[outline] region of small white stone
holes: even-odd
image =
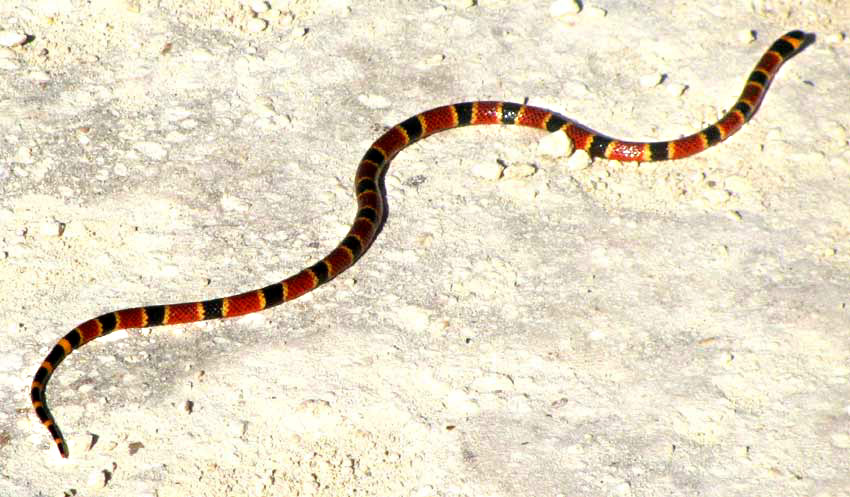
[[[826,43],[831,44],[837,44],[843,42],[846,37],[845,33],[839,32],[827,34],[824,38]]]
[[[5,47],[12,47],[22,45],[27,39],[27,35],[22,33],[11,31],[7,31],[3,30],[5,31],[0,31],[0,46]]]
[[[640,77],[639,82],[640,86],[644,88],[651,88],[656,86],[660,84],[663,78],[663,74],[656,73],[654,74],[648,74]]]
[[[88,475],[87,482],[87,486],[91,488],[104,488],[107,484],[109,479],[110,473],[106,470],[98,469],[93,471]]]
[[[574,145],[564,131],[560,130],[542,137],[538,142],[538,152],[544,155],[552,157],[560,157],[569,156],[574,151]]]
[[[581,10],[581,3],[577,0],[555,0],[550,6],[550,15],[556,18],[578,14]]]
[[[747,44],[752,43],[756,39],[754,31],[750,30],[741,30],[736,33],[736,37],[739,42],[743,44]]]
[[[323,399],[309,398],[301,402],[296,408],[296,412],[300,414],[305,414],[313,416],[327,415],[332,412],[332,407],[329,401]]]
[[[600,18],[607,16],[607,10],[601,7],[595,6],[590,6],[586,8],[586,13],[589,17]]]
[[[34,162],[33,151],[32,147],[24,146],[18,149],[11,161],[26,164],[30,164]]]
[[[631,487],[629,483],[624,481],[618,484],[614,487],[614,494],[621,496],[628,496],[632,495]]]
[[[61,236],[65,228],[65,224],[60,222],[52,221],[41,223],[39,230],[42,236],[51,237],[57,237]]]
[[[590,166],[591,162],[591,158],[588,153],[584,150],[579,149],[574,152],[570,157],[567,162],[567,169],[570,171],[576,171],[585,169]]]
[[[252,18],[247,22],[246,27],[246,31],[253,33],[258,33],[265,30],[268,26],[268,22],[264,19],[258,18]]]
[[[28,74],[28,78],[36,82],[47,82],[51,80],[50,76],[46,72],[40,71],[35,71]]]
[[[272,99],[268,97],[262,96],[258,96],[254,101],[251,106],[251,110],[258,115],[262,117],[269,117],[276,114],[273,103]]]
[[[741,214],[740,212],[735,210],[733,210],[725,212],[725,216],[729,219],[733,221],[740,221],[743,219]]]
[[[679,83],[671,83],[666,86],[667,93],[675,97],[681,96],[687,89],[687,86]]]
[[[260,0],[255,0],[251,2],[250,7],[252,11],[258,14],[261,14],[266,12],[270,9],[270,5],[266,1]]]
[[[88,134],[91,130],[89,127],[81,127],[76,129],[76,136],[79,143],[84,146],[90,144],[91,140]]]
[[[502,175],[504,168],[503,166],[496,162],[488,162],[484,163],[478,162],[471,167],[471,175],[484,179],[491,180],[498,180]]]

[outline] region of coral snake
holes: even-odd
[[[462,126],[489,124],[522,125],[552,132],[563,131],[573,142],[576,148],[585,150],[590,156],[622,161],[655,161],[681,159],[698,153],[726,139],[740,129],[754,114],[763,98],[772,79],[784,62],[802,49],[811,40],[812,36],[796,29],[776,40],[761,58],[748,78],[740,96],[732,108],[714,124],[694,134],[673,140],[657,142],[631,142],[607,137],[552,111],[527,105],[498,101],[478,101],[441,106],[418,114],[392,127],[373,143],[360,162],[355,177],[355,190],[358,207],[355,219],[348,233],[335,249],[315,264],[277,283],[236,295],[203,301],[129,308],[110,312],[83,322],[61,338],[41,363],[31,383],[31,401],[38,418],[49,432],[63,458],[69,455],[68,446],[47,405],[46,394],[47,383],[59,364],[73,351],[93,340],[117,330],[177,324],[240,316],[260,311],[300,297],[334,278],[353,265],[366,251],[376,238],[385,217],[383,178],[392,159],[402,150],[413,143],[438,132]]]

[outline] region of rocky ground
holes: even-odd
[[[577,13],[574,2],[490,0],[426,1],[202,0],[6,0],[0,8],[0,115],[0,496],[275,496],[850,496],[850,47],[850,11],[842,0],[586,1]],[[29,406],[29,382],[49,348],[77,323],[115,308],[217,297],[278,281],[322,256],[340,240],[353,216],[352,178],[358,159],[386,127],[435,105],[474,99],[504,99],[548,106],[608,134],[629,139],[668,139],[698,130],[732,105],[755,62],[774,39],[795,28],[816,34],[816,41],[782,68],[756,117],[729,141],[687,160],[634,166],[600,159],[587,164],[541,152],[539,132],[514,128],[467,128],[435,136],[400,153],[385,180],[391,212],[379,239],[355,267],[315,293],[267,312],[233,320],[116,333],[76,351],[57,371],[48,391],[53,411],[70,442],[71,458],[62,460]]]

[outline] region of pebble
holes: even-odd
[[[618,483],[614,488],[614,494],[621,496],[628,496],[633,495],[632,489],[630,483],[626,481]]]
[[[26,164],[30,164],[34,162],[33,152],[32,148],[27,146],[19,147],[12,160],[15,162]]]
[[[270,5],[266,1],[262,0],[255,0],[251,2],[250,7],[252,11],[258,14],[261,14],[266,12],[270,9]]]
[[[93,471],[88,475],[87,480],[87,486],[91,488],[102,488],[106,487],[110,477],[109,471],[101,469],[98,469]]]
[[[586,13],[589,17],[598,18],[606,17],[608,12],[604,8],[596,6],[591,6],[586,8]]]
[[[570,171],[576,171],[585,169],[589,167],[591,163],[591,158],[588,153],[584,150],[576,150],[570,157],[567,162],[567,169]]]
[[[50,221],[41,223],[39,230],[42,236],[51,237],[60,237],[63,233],[65,229],[65,223],[54,221]]]
[[[671,83],[666,86],[666,90],[669,95],[676,97],[680,96],[684,94],[688,87],[685,85],[678,83]]]
[[[332,411],[331,403],[326,400],[310,398],[303,401],[296,407],[296,412],[302,414],[307,414],[313,417],[321,415],[329,415]]]
[[[251,110],[256,114],[262,117],[269,117],[275,115],[276,113],[272,99],[268,97],[264,96],[258,96],[251,105]]]
[[[726,217],[731,220],[734,221],[740,221],[743,219],[741,214],[740,212],[735,210],[733,210],[725,212]]]
[[[542,137],[538,142],[538,151],[540,154],[552,157],[560,157],[569,156],[574,151],[574,146],[572,142],[564,132],[560,130]]]
[[[746,44],[751,43],[756,40],[755,32],[752,30],[741,30],[736,33],[737,40],[741,43]]]
[[[480,163],[482,162],[476,163],[471,167],[471,174],[476,177],[489,180],[497,180],[501,178],[504,167],[500,164],[494,161],[495,162]]]
[[[22,45],[27,39],[27,35],[22,33],[11,31],[7,31],[3,30],[5,31],[0,31],[0,47],[12,47]]]
[[[253,33],[258,33],[264,31],[268,27],[268,23],[265,19],[259,18],[252,18],[247,22],[246,27],[246,31]]]
[[[653,74],[648,74],[640,77],[639,82],[640,86],[644,88],[651,88],[656,86],[660,84],[663,79],[663,75],[658,73]]]
[[[96,444],[99,438],[96,434],[90,433],[86,433],[86,440],[83,448],[87,451],[91,451]]]
[[[40,71],[34,71],[27,76],[32,80],[36,82],[42,82],[42,83],[50,81],[50,76],[46,72]]]
[[[577,0],[555,0],[550,6],[550,15],[556,18],[578,14],[582,8],[581,3]]]
[[[75,131],[76,136],[79,143],[84,146],[90,144],[91,140],[89,136],[91,129],[90,127],[87,127],[78,127]]]
[[[836,32],[828,34],[824,37],[827,44],[837,44],[843,42],[847,36],[841,32]]]

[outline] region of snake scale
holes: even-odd
[[[520,125],[552,132],[563,131],[573,142],[576,148],[586,151],[590,156],[622,161],[656,161],[680,159],[693,155],[721,142],[739,130],[753,116],[781,65],[805,46],[812,35],[796,30],[787,33],[773,43],[761,58],[747,79],[742,92],[732,108],[715,123],[696,133],[678,139],[656,142],[631,142],[608,137],[552,111],[523,104],[498,101],[475,101],[442,106],[418,114],[392,127],[374,142],[360,161],[355,177],[355,191],[358,207],[352,226],[338,246],[315,264],[277,283],[236,295],[195,302],[137,307],[113,311],[83,322],[60,339],[39,366],[31,384],[31,399],[36,415],[49,432],[63,459],[69,456],[68,445],[47,406],[46,389],[49,380],[61,362],[73,351],[93,340],[117,330],[178,324],[239,316],[260,311],[300,297],[334,278],[353,265],[368,249],[375,239],[385,218],[385,201],[382,191],[383,178],[392,159],[404,148],[435,133],[463,126],[491,124]]]

